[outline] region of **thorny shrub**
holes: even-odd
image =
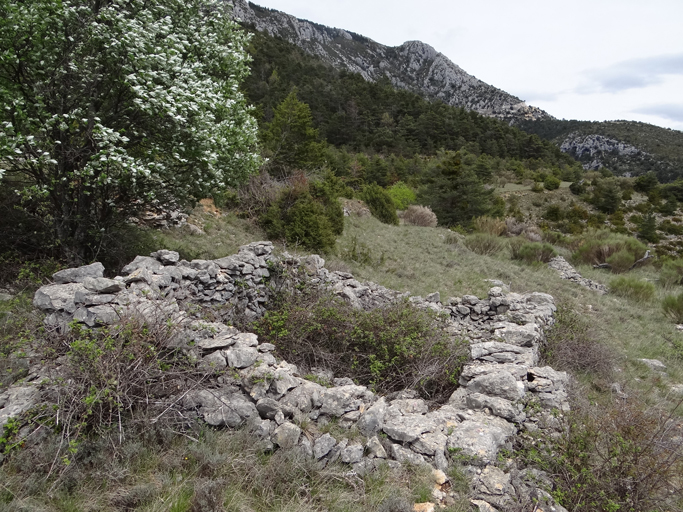
[[[178,327],[170,321],[145,322],[140,315],[132,315],[115,326],[91,330],[74,322],[67,333],[59,336],[55,341],[66,352],[60,377],[52,397],[55,405],[35,417],[32,421],[48,426],[61,433],[60,451],[63,463],[68,466],[71,455],[76,453],[80,440],[91,434],[111,438],[113,442],[120,442],[125,437],[124,426],[135,420],[136,414],[149,412],[149,405],[161,396],[167,395],[181,383],[205,378],[196,369],[194,363],[173,346]],[[157,423],[168,412],[169,420],[172,407],[168,407],[152,419],[146,418],[145,422]]]
[[[417,205],[410,205],[403,214],[403,219],[405,224],[409,225],[425,227],[436,227],[438,223],[437,217],[429,207]]]
[[[468,355],[464,341],[451,339],[443,329],[439,318],[431,312],[417,309],[405,300],[369,311],[354,309],[351,305],[328,292],[317,290],[307,290],[298,293],[284,294],[276,300],[276,305],[261,319],[253,325],[262,340],[275,344],[280,357],[305,369],[315,367],[329,369],[336,375],[344,375],[384,393],[410,388],[415,389],[425,398],[439,401],[447,399],[458,386],[458,377]]]
[[[590,374],[598,378],[608,379],[613,370],[614,362],[613,352],[604,344],[599,339],[595,332],[595,327],[586,317],[564,306],[559,306],[555,316],[555,323],[547,332],[546,340],[543,345],[541,353],[544,363],[558,370],[573,373],[578,373]]]
[[[572,411],[564,416],[562,430],[559,436],[527,437],[521,443],[521,451],[526,461],[552,474],[555,485],[552,493],[556,500],[572,512],[603,512],[680,511],[683,495],[681,484],[683,469],[683,455],[681,435],[681,423],[676,413],[640,403],[634,396],[607,404],[593,404],[575,397],[572,401]]]

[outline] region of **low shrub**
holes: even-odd
[[[561,185],[561,180],[552,175],[549,176],[544,179],[543,184],[543,186],[545,189],[550,191],[558,189]]]
[[[547,334],[546,340],[541,349],[541,355],[545,363],[559,371],[580,372],[608,381],[612,373],[615,360],[614,351],[599,341],[598,334],[595,330],[595,326],[582,315],[564,306],[559,306],[555,316],[555,322]]]
[[[673,413],[662,408],[650,407],[630,396],[629,399],[597,404],[579,398],[572,400],[570,412],[563,417],[561,434],[554,437],[529,436],[521,443],[520,450],[527,462],[553,475],[554,488],[551,493],[560,504],[576,512],[613,511],[654,511],[679,510],[682,493],[679,483],[683,465],[679,422]]]
[[[495,236],[502,236],[507,230],[507,221],[502,219],[485,216],[474,218],[473,225],[475,230],[481,233],[486,233]]]
[[[497,236],[486,233],[475,233],[465,237],[464,244],[467,248],[479,255],[491,255],[500,252],[504,246],[504,241]]]
[[[414,205],[410,205],[402,216],[405,224],[409,225],[427,227],[436,227],[438,222],[436,216],[430,208],[426,206]]]
[[[399,225],[399,220],[396,211],[396,207],[392,198],[382,187],[376,184],[371,184],[364,187],[360,195],[360,199],[364,201],[370,210],[372,215],[385,224]]]
[[[628,271],[632,267],[636,260],[634,254],[625,249],[619,251],[606,258],[606,262],[611,266],[611,271],[615,273],[622,273]]]
[[[677,285],[683,285],[683,259],[679,258],[680,259],[665,261],[660,272],[660,283],[665,287],[671,287]]]
[[[662,307],[665,315],[672,319],[677,324],[683,323],[683,292],[676,295],[669,295],[664,298],[662,302]]]
[[[509,217],[505,219],[506,227],[506,231],[508,235],[516,236],[520,235],[528,228],[527,224],[516,219],[517,218]]]
[[[656,227],[657,229],[666,233],[678,236],[683,235],[683,225],[672,223],[670,219],[666,219]]]
[[[575,238],[572,244],[575,248],[572,258],[574,262],[594,265],[597,264],[607,263],[607,259],[616,253],[621,251],[625,251],[631,254],[634,261],[642,258],[647,250],[647,246],[635,238],[626,235],[613,233],[608,230],[591,230],[584,233],[582,236]]]
[[[417,197],[415,191],[403,182],[399,181],[387,189],[386,191],[393,201],[396,209],[401,210],[405,210],[417,201]]]
[[[653,298],[655,291],[655,287],[653,283],[630,276],[622,276],[612,280],[609,287],[610,293],[633,300],[640,301],[646,301]]]
[[[543,215],[543,218],[549,221],[554,222],[559,222],[565,218],[565,213],[560,205],[552,204],[546,210]]]
[[[578,196],[584,194],[586,191],[586,186],[581,182],[573,182],[569,187],[571,193]]]
[[[409,302],[405,301],[369,311],[355,309],[347,302],[326,292],[307,290],[297,294],[283,294],[268,313],[253,325],[262,340],[275,344],[278,355],[306,371],[313,367],[331,370],[334,374],[349,377],[361,384],[371,386],[379,392],[386,393],[409,388],[417,390],[423,397],[439,401],[446,400],[457,386],[459,374],[468,354],[464,341],[454,341],[444,330],[436,314],[414,308]]]
[[[556,256],[557,256],[557,252],[553,246],[548,243],[534,242],[530,242],[521,236],[510,240],[511,255],[513,259],[520,260],[529,263],[542,262],[546,263]]]
[[[258,220],[270,238],[283,239],[289,244],[302,246],[307,249],[324,253],[330,251],[335,245],[337,236],[342,234],[344,225],[343,211],[339,202],[324,185],[315,183],[296,184],[285,189],[275,203]]]
[[[535,182],[532,187],[531,190],[531,191],[536,193],[540,193],[544,191],[544,187],[542,183],[540,182]]]

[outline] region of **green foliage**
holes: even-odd
[[[324,184],[313,183],[303,180],[283,190],[278,198],[258,220],[269,237],[276,239],[282,239],[290,244],[325,253],[333,249],[336,243],[336,236],[341,235],[343,231],[343,211],[337,199]]]
[[[414,190],[406,185],[404,182],[399,181],[387,189],[387,192],[393,201],[396,209],[400,210],[404,210],[417,201],[417,196]]]
[[[457,386],[458,375],[467,356],[464,344],[453,342],[442,329],[438,318],[431,313],[416,309],[406,301],[369,311],[358,310],[339,298],[320,292],[305,290],[295,296],[287,295],[281,298],[272,312],[254,324],[254,329],[263,340],[275,344],[278,355],[302,368],[323,367],[331,370],[337,375],[349,376],[355,381],[385,393],[410,388],[418,390],[423,397],[438,400],[446,400]],[[273,319],[277,320],[277,328],[272,325]]]
[[[543,180],[543,185],[545,189],[550,191],[555,190],[559,188],[561,184],[561,180],[552,175],[550,175]]]
[[[635,238],[626,235],[613,233],[607,230],[590,230],[575,239],[574,244],[577,248],[571,257],[577,262],[594,265],[599,264],[606,263],[608,258],[620,251],[624,250],[632,254],[635,261],[642,258],[647,250],[647,246]]]
[[[642,221],[639,226],[638,233],[639,238],[651,243],[657,243],[659,240],[659,236],[657,233],[656,218],[653,213],[649,213],[644,216]]]
[[[659,186],[659,182],[655,173],[651,171],[646,173],[639,176],[635,179],[633,187],[635,191],[643,193],[648,194],[652,191]]]
[[[364,187],[359,197],[366,203],[373,216],[385,224],[399,225],[399,221],[396,212],[396,206],[391,196],[383,188],[376,184],[371,184]]]
[[[522,237],[518,237],[510,240],[511,254],[513,259],[520,260],[530,264],[539,262],[548,263],[553,257],[557,256],[557,252],[551,244],[538,242],[530,242]]]
[[[531,187],[531,191],[535,193],[541,193],[544,191],[544,187],[542,183],[540,182],[534,182],[533,186]]]
[[[154,205],[187,204],[240,181],[256,170],[259,160],[255,151],[256,126],[238,86],[248,72],[248,55],[241,49],[247,39],[228,13],[229,6],[212,0],[160,0],[113,3],[38,0],[30,3],[8,0],[0,8],[0,103],[5,106],[0,113],[0,158],[6,171],[4,186],[19,190],[22,209],[45,224],[51,241],[63,256],[79,263],[94,256],[109,228]]]
[[[592,196],[590,202],[596,206],[602,213],[611,214],[615,213],[621,206],[622,200],[622,192],[616,179],[614,178],[608,178],[606,179],[594,180]]]
[[[543,215],[543,219],[553,222],[558,222],[564,219],[565,213],[560,205],[552,204],[546,210]]]
[[[474,233],[466,237],[463,244],[469,249],[479,255],[492,255],[500,252],[504,246],[504,242],[499,236],[486,233]]]
[[[606,263],[608,263],[611,267],[612,272],[617,273],[622,273],[628,271],[632,267],[636,260],[634,254],[630,251],[626,249],[621,249],[613,254],[606,258]]]
[[[672,319],[677,324],[683,323],[683,292],[676,295],[668,295],[663,299],[662,303],[662,307],[665,315]]]
[[[499,217],[503,215],[506,203],[500,198],[495,196],[493,189],[486,189],[472,165],[468,164],[466,152],[447,153],[444,158],[435,168],[427,179],[427,184],[421,192],[421,202],[429,205],[437,216],[441,225],[450,226],[459,224],[469,226],[474,218],[487,215],[495,217]]]
[[[265,155],[268,159],[267,167],[270,172],[278,176],[285,176],[290,174],[295,170],[311,170],[320,166],[323,162],[324,144],[320,142],[318,132],[313,126],[311,111],[308,105],[298,100],[297,91],[293,90],[276,108],[271,122],[266,125],[262,133],[263,144]]]
[[[669,260],[665,261],[660,272],[660,283],[665,287],[670,287],[678,285],[683,285],[683,259],[678,259],[674,260]]]
[[[586,191],[586,186],[581,182],[572,182],[569,188],[572,194],[577,195],[581,195],[585,193]]]
[[[612,294],[637,301],[646,301],[650,300],[654,297],[655,287],[653,283],[631,276],[621,276],[611,280],[609,289]]]

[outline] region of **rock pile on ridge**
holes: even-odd
[[[548,266],[552,269],[556,270],[559,274],[561,279],[566,279],[586,288],[596,291],[601,295],[606,294],[608,290],[606,286],[595,281],[585,278],[571,265],[561,256],[557,256],[549,261]]]
[[[213,261],[181,261],[177,253],[161,250],[148,257],[139,256],[114,279],[105,279],[101,263],[56,273],[55,283],[38,289],[33,303],[47,313],[46,322],[58,326],[74,320],[90,327],[115,323],[125,316],[138,315],[150,322],[171,320],[179,329],[171,342],[192,356],[209,377],[202,388],[178,391],[178,395],[165,398],[187,418],[195,417],[213,426],[235,428],[247,424],[264,448],[298,449],[323,465],[341,461],[362,475],[382,464],[428,464],[445,471],[452,456],[464,461],[472,482],[472,496],[482,510],[506,509],[512,503],[533,498],[546,505],[545,510],[562,511],[539,482],[547,477],[536,470],[519,469],[510,461],[503,470],[496,464],[501,448],[512,449],[511,440],[520,431],[555,433],[560,427],[559,417],[566,408],[567,374],[538,365],[538,352],[545,328],[552,324],[555,307],[551,296],[539,293],[523,294],[506,293],[499,287],[492,288],[484,300],[470,295],[441,302],[438,294],[409,298],[415,307],[432,309],[447,319],[447,332],[470,343],[471,360],[462,370],[459,389],[442,406],[427,403],[410,390],[382,397],[347,378],[318,371],[314,378],[305,378],[296,366],[274,357],[275,345],[260,343],[256,334],[240,332],[224,323],[198,321],[179,307],[178,300],[234,305],[255,317],[263,313],[269,296],[269,284],[285,285],[305,275],[309,286],[326,286],[358,308],[373,309],[406,296],[376,284],[359,282],[349,273],[327,271],[321,257],[296,258],[288,255],[276,258],[268,241],[241,246],[238,254]],[[14,397],[27,394],[14,388],[0,396],[0,419],[23,412]],[[340,426],[342,434],[320,434],[320,428],[332,421]],[[434,499],[448,504],[448,494],[435,490]],[[38,383],[22,385],[37,395]],[[342,433],[354,427],[362,438]]]

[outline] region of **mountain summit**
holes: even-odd
[[[530,106],[517,97],[483,82],[465,71],[431,46],[419,41],[409,41],[397,47],[385,46],[368,38],[342,29],[332,28],[300,19],[282,12],[261,7],[244,0],[230,0],[235,18],[242,22],[270,35],[279,37],[296,45],[336,67],[358,73],[370,82],[387,79],[396,87],[417,93],[429,99],[442,101],[447,104],[471,110],[487,116],[513,121],[527,121],[553,119],[548,113],[536,107]]]

